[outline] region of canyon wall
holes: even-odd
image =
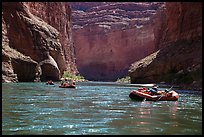
[[[85,3],[71,3],[73,10],[73,34],[74,44],[76,48],[76,61],[80,74],[89,80],[95,80],[112,81],[124,76],[127,75],[130,64],[154,52],[155,50],[155,43],[154,28],[155,22],[150,21],[151,16],[155,15],[158,9],[165,5],[162,3],[154,3],[120,2],[109,2],[93,3]]]
[[[130,28],[141,27],[149,20],[152,15],[156,14],[156,11],[162,7],[166,5],[165,4],[161,2],[71,2],[70,4],[72,5],[73,11],[72,17],[73,25],[73,29],[82,28],[93,25],[94,26],[98,26],[102,28],[107,32],[108,30],[112,31],[113,30],[122,30],[120,29]]]
[[[37,11],[36,9],[30,12],[32,3],[17,2],[9,3],[4,2],[2,5],[2,56],[2,82],[30,81],[35,81],[51,79],[54,80],[59,80],[64,70],[68,70],[74,72],[76,67],[74,61],[72,45],[69,47],[69,42],[67,45],[70,50],[67,54],[63,52],[61,43],[65,43],[61,37],[60,39],[60,34],[62,30],[58,30],[49,24],[49,22],[39,17],[35,16],[32,12]],[[50,10],[45,11],[50,14],[45,15],[48,19],[53,12]],[[67,63],[65,56],[69,55],[72,61]],[[55,4],[58,9],[61,9],[65,6]],[[52,18],[57,24],[57,20],[62,21],[57,18]],[[69,18],[64,21],[70,23]],[[59,13],[64,12],[63,10],[58,10]],[[68,24],[67,29],[69,30],[71,29]],[[45,13],[43,9],[43,12],[39,10],[40,13]],[[51,8],[50,4],[46,5]],[[69,15],[72,13],[68,10]],[[68,38],[68,42],[72,40]],[[54,8],[55,3],[52,3]],[[46,9],[45,4],[43,8]],[[33,3],[34,6],[37,3]],[[68,31],[63,34],[70,32]],[[72,66],[72,69],[69,67]],[[72,35],[68,34],[66,35]]]
[[[164,82],[181,85],[186,88],[194,88],[198,89],[202,88],[202,26],[202,3],[198,2],[172,2],[166,4],[165,20],[160,24],[161,28],[156,31],[157,43],[157,52],[156,52],[145,58],[132,64],[129,70],[129,74],[131,78],[131,82],[134,83]]]
[[[119,77],[122,77],[127,74],[129,65],[135,61],[135,59],[140,59],[150,54],[154,51],[154,40],[153,29],[151,25],[144,28],[113,31],[108,33],[100,32],[100,28],[91,26],[90,28],[83,29],[83,31],[79,30],[74,32],[73,35],[76,47],[76,52],[77,64],[80,74],[91,80],[115,80]],[[93,32],[91,31],[97,31],[97,34]]]
[[[62,65],[63,67],[63,71],[65,68],[65,70],[70,72],[74,74],[78,73],[75,62],[75,52],[73,42],[72,33],[71,12],[71,8],[69,3],[67,2],[25,2],[30,12],[36,16],[42,19],[50,25],[52,26],[59,31],[59,38],[61,45],[65,62],[65,65],[64,62],[59,62],[61,67]]]

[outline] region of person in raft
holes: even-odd
[[[62,80],[61,85],[62,86],[69,86],[69,83],[67,78],[64,79],[66,80]]]
[[[62,79],[60,84],[63,85],[65,81],[66,80]]]
[[[153,87],[148,89],[147,92],[149,92],[153,95],[157,93],[158,91],[158,87],[157,86],[153,86]]]
[[[165,89],[164,91],[162,90],[158,90],[158,87],[157,86],[153,86],[153,87],[148,89],[147,91],[151,93],[151,95],[160,95],[171,96],[172,94],[172,93],[168,91],[171,89]]]
[[[72,84],[74,87],[76,84],[76,83],[73,79]]]
[[[54,85],[53,81],[51,80],[50,80],[46,82],[46,85]]]

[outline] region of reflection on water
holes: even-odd
[[[176,135],[178,134],[185,135],[189,134],[194,135],[198,135],[202,134],[202,96],[191,94],[181,91],[180,98],[178,101],[158,101],[154,102],[150,101],[134,101],[129,98],[129,92],[135,88],[135,86],[108,82],[88,82],[86,83],[77,83],[77,89],[64,89],[58,88],[58,85],[45,85],[45,83],[3,83],[2,92],[2,134],[30,134],[73,135],[93,134],[108,135],[169,135]]]

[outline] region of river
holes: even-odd
[[[138,88],[138,85],[130,84],[121,84],[113,82],[80,82],[76,83],[76,89],[66,89],[58,87],[59,82],[54,85],[46,85],[42,82],[34,83],[24,82],[26,83],[2,83],[2,134],[5,135],[190,135],[202,135],[202,95],[201,95],[195,91],[175,90],[179,93],[180,97],[178,101],[134,101],[129,98],[130,91]]]

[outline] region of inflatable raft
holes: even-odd
[[[177,101],[179,97],[179,94],[176,92],[172,90],[167,92],[166,94],[165,91],[158,91],[157,94],[153,94],[149,92],[148,93],[146,89],[140,89],[138,90],[134,90],[130,92],[129,97],[132,99],[136,100],[140,100],[143,101],[141,100],[156,101]]]
[[[76,86],[74,85],[59,85],[59,88],[76,88]]]

